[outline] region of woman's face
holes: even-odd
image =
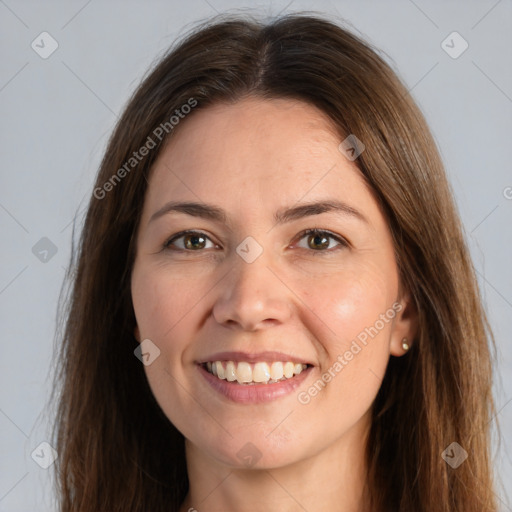
[[[405,297],[401,296],[392,240],[387,223],[354,163],[338,148],[342,140],[334,134],[325,115],[312,106],[298,101],[248,98],[231,105],[216,105],[200,110],[184,120],[158,158],[152,170],[137,238],[137,254],[132,276],[132,295],[137,324],[135,334],[148,354],[144,368],[154,396],[167,417],[186,436],[188,448],[198,450],[211,461],[234,467],[277,467],[303,460],[363,433],[369,423],[369,409],[379,389],[390,355],[402,356],[401,340],[411,335],[411,318]],[[303,233],[315,227],[317,234]]]

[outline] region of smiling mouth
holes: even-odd
[[[282,362],[276,361],[271,363],[263,362],[252,363],[240,361],[241,362],[227,361],[214,361],[200,364],[205,370],[219,379],[244,385],[267,384],[274,384],[294,378],[312,365],[290,362],[292,361]]]

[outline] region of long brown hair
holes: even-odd
[[[483,308],[463,232],[439,154],[422,114],[395,73],[374,48],[346,30],[316,15],[294,14],[264,23],[248,16],[214,18],[196,28],[159,60],[129,101],[109,141],[90,200],[78,247],[74,247],[68,277],[70,288],[63,295],[55,385],[58,401],[54,443],[59,455],[56,464],[60,511],[177,511],[188,490],[183,437],[169,421],[153,397],[140,362],[133,353],[138,344],[133,335],[135,320],[130,291],[130,278],[134,257],[134,241],[152,165],[165,141],[187,118],[174,125],[169,118],[184,105],[196,102],[191,114],[214,103],[234,102],[247,95],[269,98],[294,98],[310,103],[328,115],[339,131],[340,141],[353,133],[366,147],[356,162],[380,204],[391,228],[402,285],[410,292],[419,315],[419,333],[406,357],[391,357],[382,385],[373,406],[373,418],[367,450],[368,486],[374,512],[496,512],[490,450],[490,424],[494,411],[490,349],[495,345]],[[457,442],[468,454],[468,459],[455,469],[441,455],[452,442]],[[136,163],[130,159],[144,146],[152,146]]]

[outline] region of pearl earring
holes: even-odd
[[[407,338],[403,338],[402,343],[402,347],[404,351],[408,351],[409,349],[409,345],[407,343]]]

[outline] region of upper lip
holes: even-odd
[[[198,364],[203,364],[209,362],[221,361],[246,362],[250,363],[265,362],[272,362],[277,361],[286,362],[290,361],[296,363],[312,365],[310,361],[297,356],[275,351],[269,351],[254,353],[250,353],[238,351],[226,351],[213,354],[198,361]]]

